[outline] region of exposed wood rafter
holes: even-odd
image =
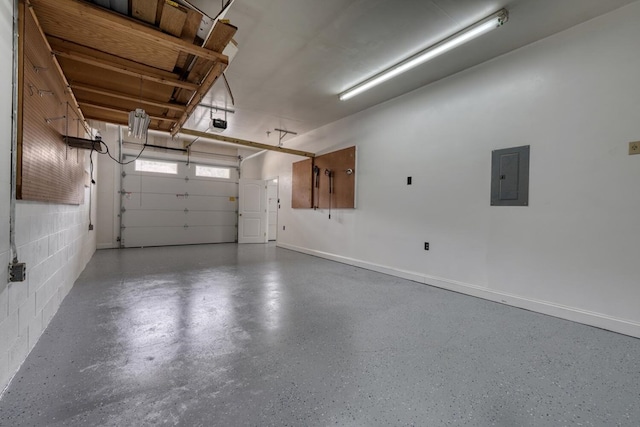
[[[172,79],[151,74],[148,72],[141,72],[124,66],[120,66],[115,64],[93,58],[89,56],[73,52],[66,52],[54,51],[53,53],[57,56],[86,64],[95,66],[100,68],[118,73],[136,77],[141,79],[175,87],[191,90],[197,90],[199,85],[189,82],[176,79]]]
[[[129,115],[129,110],[118,108],[101,104],[83,101],[79,101],[80,107],[88,107],[93,108],[107,112],[112,113],[122,114]],[[152,120],[175,122],[175,119],[173,119],[161,116],[157,116],[149,115]]]
[[[164,102],[161,102],[137,97],[126,94],[108,90],[89,86],[84,84],[72,83],[71,88],[75,90],[79,90],[91,93],[134,102],[142,104],[154,106],[162,108],[184,112],[187,108],[186,106]]]

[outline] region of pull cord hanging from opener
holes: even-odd
[[[328,169],[325,169],[325,175],[329,177],[329,219],[331,219],[332,198],[333,190],[333,174],[332,170]]]

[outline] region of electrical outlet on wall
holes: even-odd
[[[424,250],[427,251],[430,249],[429,242],[425,242],[424,245]]]
[[[640,154],[640,141],[635,141],[637,142],[630,142],[629,145],[629,155],[638,154]]]

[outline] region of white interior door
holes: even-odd
[[[278,203],[278,179],[273,179],[268,181],[267,192],[268,216],[268,241],[275,241],[277,238],[277,225]]]
[[[238,230],[238,243],[267,243],[268,208],[267,210],[267,182],[259,180],[240,179],[239,186],[239,207]]]

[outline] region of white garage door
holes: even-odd
[[[238,178],[236,168],[202,165],[192,163],[188,168],[184,162],[142,158],[123,167],[122,191],[122,246],[128,247],[157,246],[233,242],[237,241]]]

